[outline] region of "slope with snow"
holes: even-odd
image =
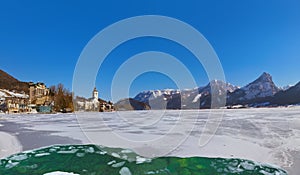
[[[169,89],[165,89],[163,90],[151,90],[142,92],[136,95],[134,99],[142,102],[148,102],[148,101],[156,98],[168,96],[176,94],[179,94],[180,92],[179,90]]]
[[[29,96],[24,93],[23,94],[19,93],[18,93],[4,89],[0,89],[0,98],[14,97],[19,98],[29,98]]]
[[[256,79],[256,80],[241,88],[219,80],[214,80],[205,86],[193,89],[181,90],[168,89],[164,90],[159,90],[145,91],[138,94],[134,99],[146,103],[151,106],[151,109],[192,109],[221,107],[226,99],[226,105],[231,106],[237,105],[255,107],[285,105],[296,104],[300,104],[300,83],[294,86],[287,86],[283,88],[278,88],[273,81],[272,76],[268,73],[265,72]],[[213,105],[211,102],[212,98],[216,100],[218,104]]]
[[[210,108],[211,102],[210,104],[212,93],[217,97],[222,98],[226,98],[227,93],[235,91],[238,87],[232,85],[219,80],[213,80],[207,86],[192,89],[178,90],[170,89],[145,91],[140,93],[136,95],[134,99],[148,104],[151,106],[151,109],[161,109],[165,108],[170,109],[198,109],[202,107],[205,108]]]
[[[300,82],[286,90],[281,91],[276,94],[275,95],[272,100],[272,103],[276,105],[287,105],[300,104]]]
[[[248,103],[267,102],[270,100],[267,98],[270,98],[276,94],[280,90],[275,84],[272,79],[272,76],[269,74],[264,72],[261,76],[254,81],[243,87],[242,88],[235,91],[229,95],[228,103],[235,104],[239,103],[243,104]]]

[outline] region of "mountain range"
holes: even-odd
[[[186,90],[171,89],[157,90],[151,90],[138,93],[134,98],[124,99],[121,100],[115,104],[116,108],[119,108],[123,110],[133,110],[156,109],[207,109],[215,106],[211,102],[212,97],[215,97],[217,102],[222,103],[222,99],[226,99],[226,103],[223,104],[229,107],[229,108],[233,106],[252,107],[271,107],[293,105],[300,104],[300,82],[293,86],[287,86],[283,88],[277,87],[273,81],[272,76],[268,73],[265,72],[252,82],[241,88],[232,84],[218,80],[214,80],[210,82],[205,86]],[[4,71],[0,70],[0,89],[6,89],[11,91],[28,93],[29,89],[29,83],[20,81],[15,78]]]
[[[229,108],[233,106],[252,107],[282,106],[300,104],[300,82],[294,86],[286,88],[280,88],[276,86],[272,79],[272,76],[268,73],[265,72],[252,82],[241,88],[219,80],[214,80],[207,84],[206,86],[188,90],[176,90],[172,89],[144,91],[137,94],[133,99],[145,103],[151,107],[151,109],[202,109],[211,108],[212,104],[211,103],[212,96],[216,97],[218,103],[223,99],[227,99],[223,103]]]

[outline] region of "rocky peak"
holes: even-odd
[[[209,92],[211,88],[214,87],[216,89],[222,90],[230,92],[236,91],[234,90],[238,89],[238,87],[225,82],[220,80],[212,80],[208,85],[203,88],[204,89],[208,90]]]
[[[252,83],[264,82],[268,82],[273,83],[272,77],[269,73],[263,72],[263,74]]]
[[[278,92],[279,90],[279,89],[275,84],[272,79],[272,76],[268,73],[264,72],[261,76],[251,83],[241,89],[244,90],[245,94],[244,98],[247,99],[259,98],[272,96]]]

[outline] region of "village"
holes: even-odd
[[[52,89],[46,87],[44,83],[39,82],[37,83],[29,82],[29,93],[21,92],[21,93],[14,90],[0,89],[0,113],[10,114],[15,113],[53,113],[60,112],[64,113],[78,111],[101,112],[109,112],[114,111],[114,106],[112,102],[103,100],[104,99],[99,98],[99,93],[95,86],[92,92],[92,97],[87,99],[82,97],[73,98],[71,94],[69,97],[61,96],[55,94]],[[69,104],[65,105],[60,105],[60,102],[66,103],[67,100],[64,98],[71,98]]]

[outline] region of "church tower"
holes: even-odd
[[[96,86],[93,91],[93,98],[94,100],[98,100],[98,92],[96,88]]]

